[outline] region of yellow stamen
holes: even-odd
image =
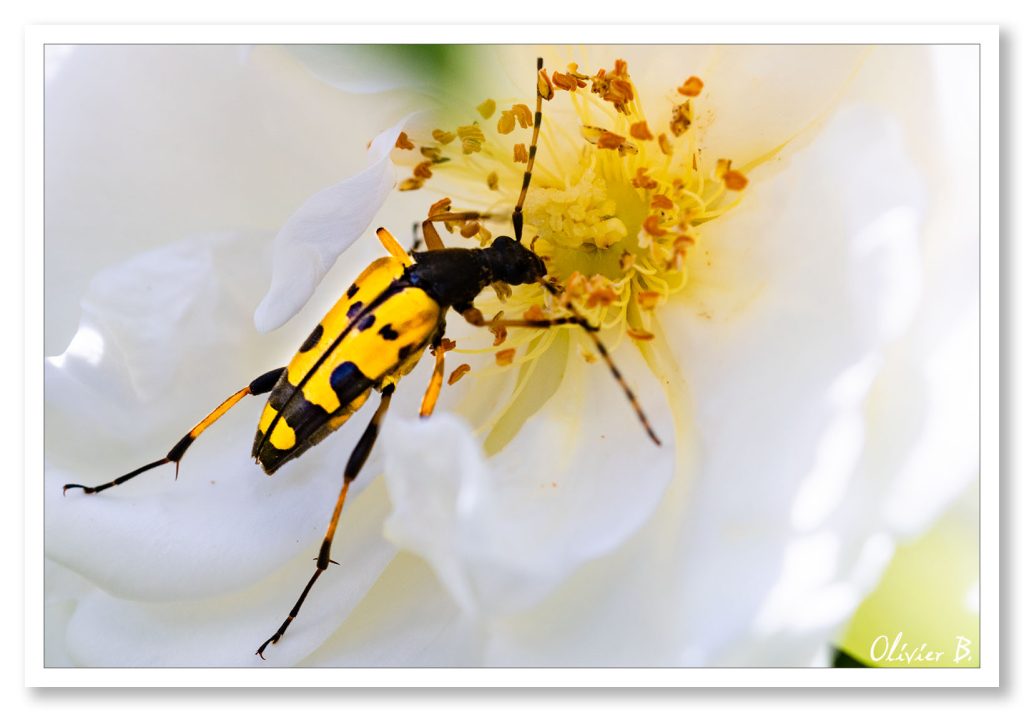
[[[681,104],[673,107],[673,112],[669,127],[674,136],[679,137],[688,129],[692,122],[692,109],[690,101],[688,100]]]
[[[500,366],[505,366],[509,365],[514,361],[516,350],[515,348],[510,348],[499,351],[495,353],[495,357],[496,363]]]
[[[451,373],[448,379],[448,385],[451,386],[457,382],[472,369],[468,364],[463,363],[456,367]]]
[[[667,156],[671,156],[673,152],[673,147],[671,142],[665,133],[659,133],[658,140],[659,147],[663,154]]]
[[[703,81],[698,77],[694,76],[690,76],[677,90],[681,95],[689,97],[697,97],[701,92],[704,85]]]
[[[489,119],[494,113],[496,109],[496,102],[492,99],[487,99],[476,107],[476,108],[484,120]]]
[[[456,134],[438,129],[432,130],[432,137],[443,145],[446,145],[452,142],[456,137]]]
[[[463,126],[457,127],[457,134],[462,142],[462,152],[467,155],[480,151],[485,140],[484,134],[477,124]]]
[[[659,308],[686,285],[693,261],[706,255],[698,249],[701,226],[739,204],[735,192],[747,187],[748,177],[726,162],[712,165],[701,159],[699,130],[707,123],[700,113],[704,84],[694,75],[680,85],[668,87],[678,101],[664,107],[671,112],[669,120],[653,127],[642,114],[639,97],[623,60],[611,68],[587,74],[571,63],[565,71],[538,72],[536,90],[556,108],[541,126],[539,148],[523,210],[523,242],[543,260],[549,276],[562,290],[554,296],[537,285],[497,285],[478,299],[485,314],[500,310],[534,321],[565,317],[569,306],[608,333],[601,338],[611,350],[618,343],[651,341]],[[463,216],[459,219],[438,220],[449,230],[486,246],[495,234],[509,234],[510,207],[516,202],[530,151],[526,140],[504,142],[497,136],[533,126],[533,108],[522,102],[504,109],[490,98],[475,108],[483,122],[461,127],[454,134],[435,130],[433,145],[420,148],[424,158],[402,189],[416,189],[429,177],[433,187],[442,175],[462,181],[457,210],[448,199],[430,207],[430,217]],[[542,354],[565,333],[562,328],[504,330],[496,326],[483,351],[495,354],[496,368],[483,370],[480,377],[511,364],[523,367],[518,381],[524,381]],[[460,137],[463,156],[442,153],[441,147]],[[565,123],[559,102],[575,107],[578,120]]]
[[[653,140],[654,137],[649,128],[646,121],[641,121],[630,125],[630,136],[639,140]]]

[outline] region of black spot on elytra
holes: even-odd
[[[383,339],[391,341],[397,340],[399,333],[392,328],[391,324],[386,324],[381,327],[378,333]]]
[[[363,304],[360,300],[352,303],[347,313],[347,318],[352,319],[363,309]]]
[[[359,290],[359,284],[352,284],[348,289],[346,293],[346,297],[351,299]]]
[[[318,324],[299,348],[299,352],[307,352],[315,347],[319,342],[323,335],[324,329],[322,324]]]
[[[335,392],[342,406],[347,405],[372,386],[371,382],[353,362],[347,361],[335,367],[331,374],[330,383],[332,388]]]
[[[373,325],[375,321],[375,315],[371,313],[367,315],[361,319],[358,326],[359,330],[364,331],[370,329]]]
[[[417,345],[413,344],[408,344],[400,348],[398,355],[400,361],[406,360],[409,356],[415,352]]]

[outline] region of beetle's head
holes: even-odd
[[[546,266],[541,258],[521,243],[508,236],[498,236],[486,250],[490,259],[490,266],[495,279],[511,285],[517,285],[535,282],[547,274]]]

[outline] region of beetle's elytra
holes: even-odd
[[[63,487],[93,494],[124,482],[159,465],[179,462],[190,445],[205,429],[247,395],[269,394],[253,443],[252,455],[269,476],[344,424],[366,402],[373,390],[382,394],[374,415],[350,456],[344,471],[343,483],[316,562],[316,568],[284,622],[256,651],[261,657],[268,646],[280,640],[315,583],[331,562],[330,550],[347,492],[371,451],[398,381],[415,367],[428,348],[435,357],[434,370],[421,405],[420,417],[431,415],[441,389],[448,342],[444,339],[447,313],[452,308],[474,326],[494,328],[511,327],[547,328],[568,323],[582,327],[610,368],[652,441],[661,444],[642,410],[595,331],[570,302],[564,304],[568,315],[546,319],[486,319],[472,304],[483,288],[500,283],[513,286],[536,282],[556,296],[561,288],[548,277],[544,262],[522,242],[524,200],[531,180],[542,116],[542,101],[553,96],[539,61],[533,133],[519,197],[512,214],[514,237],[499,236],[488,247],[473,249],[445,247],[433,223],[482,218],[482,214],[441,212],[421,223],[427,250],[408,252],[382,227],[376,233],[389,254],[371,263],[316,326],[287,365],[265,373],[224,401],[183,437],[166,456],[99,486],[68,484]]]

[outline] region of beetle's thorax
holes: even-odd
[[[484,288],[496,282],[516,285],[535,282],[546,274],[544,263],[535,253],[509,237],[501,236],[485,249],[450,248],[413,253],[415,264],[408,268],[407,277],[411,283],[427,292],[442,306],[468,306]]]

